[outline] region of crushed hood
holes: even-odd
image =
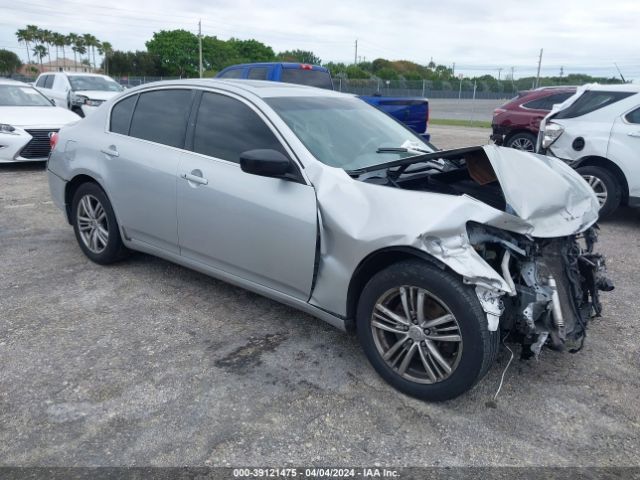
[[[599,204],[593,191],[576,171],[558,159],[493,145],[482,146],[495,172],[507,202],[507,210],[532,226],[531,235],[537,237],[558,237],[581,232],[597,221]]]
[[[89,90],[81,90],[74,93],[79,96],[84,96],[90,99],[97,100],[108,100],[121,93],[122,92],[108,91],[103,91],[97,90],[93,91]]]

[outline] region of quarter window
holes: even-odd
[[[267,80],[267,78],[268,68],[264,67],[258,67],[256,68],[252,68],[249,70],[248,79],[261,80]]]
[[[128,135],[133,111],[138,95],[132,95],[117,103],[113,108],[111,112],[110,127],[111,132]]]
[[[253,110],[243,103],[235,99],[223,95],[211,93],[204,93],[199,108],[195,127],[193,148],[195,152],[237,163],[242,152],[255,149],[273,149],[287,155],[281,144],[266,124]]]
[[[48,76],[49,75],[43,75],[39,77],[36,84],[37,87],[44,88],[46,80]]]
[[[130,136],[174,147],[183,148],[188,118],[192,101],[192,90],[180,89],[168,90],[158,90],[140,94],[133,116],[130,129]]]
[[[243,70],[242,68],[236,68],[223,73],[219,78],[231,78],[229,79],[238,78],[242,78]]]
[[[42,86],[42,88],[52,89],[54,79],[54,75],[48,75],[43,78],[45,78],[44,83]]]
[[[640,124],[640,108],[637,108],[637,109],[629,113],[625,116],[625,119],[630,123],[636,124]]]
[[[523,106],[530,109],[549,110],[553,109],[553,105],[561,103],[568,99],[574,93],[570,93],[561,93],[550,95],[546,97],[534,100],[524,104]]]

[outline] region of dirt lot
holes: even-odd
[[[509,356],[506,350],[481,384],[461,398],[443,404],[428,404],[399,394],[378,378],[360,351],[356,339],[293,309],[142,253],[121,264],[101,268],[82,256],[70,227],[50,201],[45,172],[41,166],[1,166],[0,175],[0,465],[312,465],[575,465],[586,466],[639,465],[640,407],[640,345],[638,280],[640,276],[640,211],[624,210],[602,225],[600,249],[609,256],[609,270],[618,288],[604,297],[605,316],[592,323],[584,350],[575,355],[544,350],[539,362],[514,360],[495,408],[489,406]],[[462,146],[488,136],[486,130],[433,127],[434,143],[442,147]]]

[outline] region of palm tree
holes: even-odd
[[[87,58],[89,62],[89,66],[91,66],[91,53],[97,40],[97,38],[90,34],[87,33],[82,35],[82,37],[84,44],[87,48]]]
[[[113,51],[113,48],[110,42],[105,41],[101,43],[101,45],[100,49],[102,54],[104,54],[104,63],[105,67],[104,69],[106,74],[108,75],[108,60],[110,55]]]
[[[34,56],[39,58],[40,68],[41,73],[43,71],[43,67],[42,58],[46,55],[48,54],[48,49],[42,44],[38,44],[33,48],[33,52]]]
[[[77,52],[76,47],[79,40],[79,39],[78,35],[74,33],[70,33],[66,38],[67,42],[67,45],[71,46],[73,52],[74,58],[74,68],[77,72]]]
[[[21,42],[25,44],[26,49],[27,53],[28,64],[30,64],[30,49],[29,44],[33,39],[30,34],[30,32],[26,29],[20,29],[16,31],[16,36],[18,40],[19,44]]]
[[[53,36],[53,42],[56,47],[56,56],[57,58],[58,48],[62,48],[63,64],[63,70],[66,63],[65,52],[64,48],[67,43],[66,36],[59,33],[54,33]],[[59,66],[59,61],[58,64]]]
[[[42,44],[46,44],[47,46],[47,54],[49,62],[49,65],[51,65],[51,61],[50,48],[53,43],[53,32],[49,30],[43,29],[45,30],[40,30],[40,39]]]
[[[72,48],[74,52],[74,58],[76,53],[81,57],[81,56],[87,52],[87,49],[84,42],[83,38],[79,36],[76,36],[76,39]],[[77,71],[77,67],[76,65],[76,69]]]

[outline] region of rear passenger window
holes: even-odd
[[[133,111],[138,95],[132,95],[117,103],[113,108],[111,112],[110,125],[110,131],[118,134],[128,135]]]
[[[238,163],[240,154],[245,151],[255,149],[271,149],[279,151],[288,156],[279,141],[265,123],[253,110],[243,103],[235,99],[223,95],[211,93],[204,93],[197,115],[194,138],[194,151],[206,155]]]
[[[575,118],[587,114],[612,104],[634,94],[630,92],[616,92],[594,91],[585,91],[574,103],[554,116],[558,119]]]
[[[555,104],[561,103],[568,99],[573,93],[558,93],[523,104],[524,107],[532,109],[551,110]]]
[[[268,68],[264,67],[260,67],[258,68],[252,68],[249,70],[248,79],[261,80],[266,80],[267,78]]]
[[[190,111],[193,91],[185,89],[168,90],[158,90],[140,94],[132,119],[129,136],[138,138],[174,147],[183,148],[188,116]]]
[[[630,123],[636,124],[640,124],[640,108],[637,109],[629,113],[625,116],[625,119]]]
[[[242,78],[243,70],[244,69],[238,68],[237,69],[233,69],[226,72],[222,74],[219,78]]]

